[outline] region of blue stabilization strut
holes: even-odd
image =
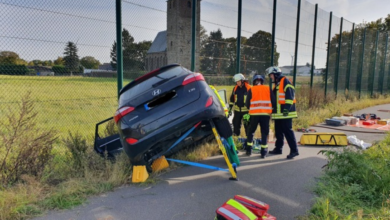
[[[166,160],[170,161],[184,164],[198,167],[209,169],[223,171],[229,172],[229,170],[213,166],[202,164],[199,163],[186,161],[174,159],[166,158]]]

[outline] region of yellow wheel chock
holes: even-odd
[[[142,166],[133,166],[132,181],[134,183],[136,183],[145,182],[149,176],[145,165],[140,165]]]
[[[166,156],[162,156],[160,157],[153,162],[151,166],[153,171],[153,172],[157,172],[169,167],[169,165],[165,157]]]

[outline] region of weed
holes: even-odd
[[[344,219],[349,219],[353,218],[362,219],[388,219],[389,215],[389,201],[390,188],[389,184],[390,180],[390,173],[387,171],[390,166],[390,149],[389,145],[390,141],[390,133],[383,141],[365,151],[345,148],[341,151],[337,151],[331,150],[321,151],[329,160],[324,173],[317,185],[315,191],[319,196],[316,202],[311,209],[311,215],[312,219],[333,219],[337,218]]]
[[[77,171],[83,168],[84,166],[88,148],[86,139],[79,133],[71,134],[73,133],[69,132],[69,137],[63,140],[65,146],[66,146],[70,153],[72,157],[72,164],[73,168]]]
[[[1,138],[0,143],[0,184],[5,187],[16,182],[24,174],[40,177],[44,170],[46,165],[52,158],[51,152],[56,138],[56,134],[53,130],[43,131],[38,128],[35,121],[37,114],[34,110],[34,104],[31,100],[28,93],[22,100],[19,108],[19,112],[9,109],[8,113],[5,117],[6,121],[0,123],[4,130],[0,130],[0,134]]]

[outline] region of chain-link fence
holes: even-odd
[[[256,73],[264,74],[264,70],[271,65],[278,65],[297,87],[304,84],[324,89],[324,92],[342,94],[346,91],[370,95],[388,92],[390,88],[388,34],[386,28],[354,24],[343,18],[339,18],[303,0],[197,0],[195,21],[192,12],[194,5],[192,0],[117,0],[122,9],[117,11],[115,1],[97,1],[85,0],[61,1],[39,0],[33,1],[11,0],[0,0],[1,33],[0,38],[0,112],[2,116],[10,109],[17,109],[22,96],[28,94],[35,103],[39,124],[43,128],[54,128],[62,133],[79,131],[92,136],[95,123],[113,115],[117,107],[117,59],[123,60],[123,72],[124,84],[150,71],[170,63],[179,63],[190,70],[194,64],[194,70],[202,72],[209,84],[233,86],[232,75],[240,71],[250,78]],[[122,32],[122,57],[117,57],[117,30]],[[191,48],[193,36],[196,40],[195,54]],[[192,31],[192,23],[196,23],[196,32]],[[121,18],[121,27],[117,22],[117,16]]]

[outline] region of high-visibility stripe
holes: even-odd
[[[251,115],[260,115],[269,116],[272,114],[270,113],[248,113]]]
[[[260,109],[268,109],[272,110],[272,107],[252,107],[249,109],[253,110]]]
[[[256,104],[265,103],[266,104],[271,103],[271,101],[251,101],[251,104]]]
[[[268,145],[261,145],[261,148],[268,148]]]
[[[226,209],[227,208],[220,207],[219,209],[218,207],[218,212],[219,212],[225,215],[234,220],[243,220],[240,217],[236,215],[232,212]]]
[[[254,220],[258,218],[249,210],[243,205],[237,201],[233,199],[231,199],[226,202],[226,204],[227,204],[237,209],[251,220]]]
[[[249,146],[253,146],[253,143],[252,142],[248,142],[247,145]]]
[[[234,110],[240,112],[248,112],[249,111],[245,106],[240,108],[241,107],[235,106],[234,105]]]
[[[287,84],[284,89],[284,93],[287,89],[287,88],[291,88],[295,90],[294,86],[290,84]]]
[[[293,100],[285,100],[286,105],[287,104],[291,104],[292,105],[293,104]]]
[[[281,113],[273,113],[272,115],[272,119],[285,119],[292,118],[296,118],[298,117],[297,112],[289,112],[288,116],[283,116],[283,114]]]

